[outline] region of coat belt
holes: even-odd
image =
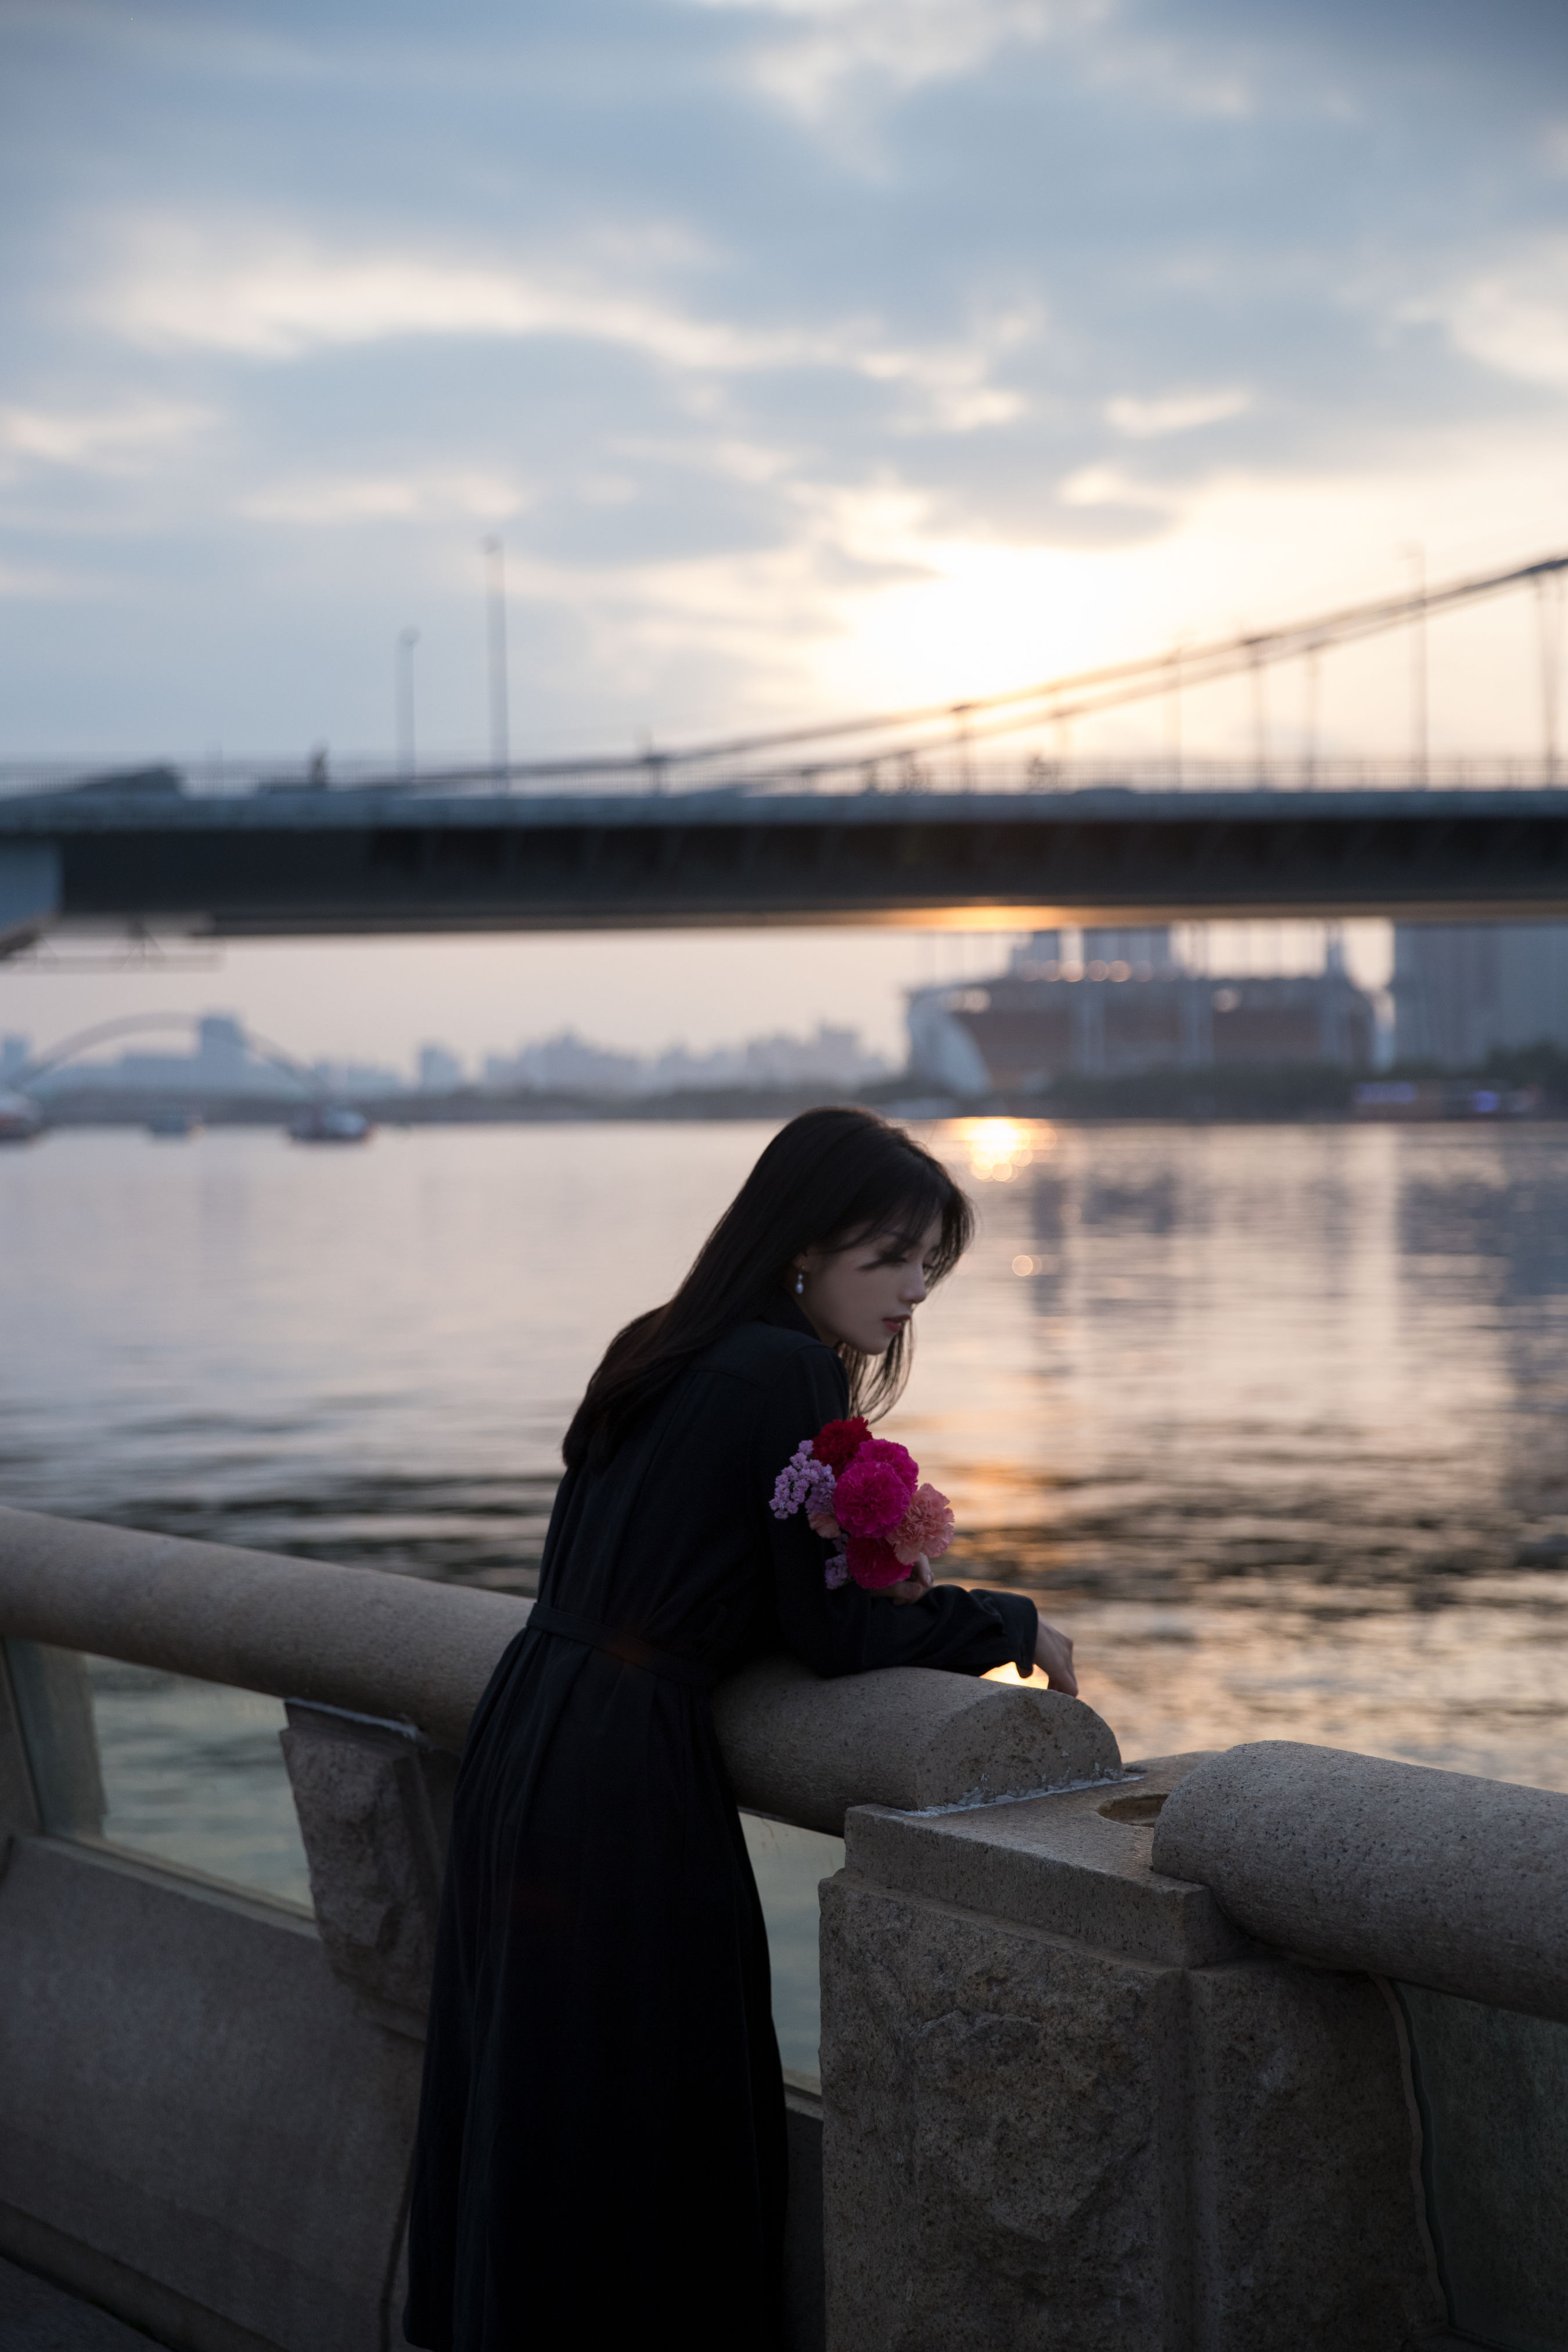
[[[715,1677],[690,1660],[654,1648],[636,1635],[618,1632],[550,1604],[535,1601],[529,1618],[527,1630],[542,1632],[604,1651],[620,1662],[700,1691],[710,1691]]]

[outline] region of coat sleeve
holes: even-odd
[[[778,1622],[786,1647],[819,1675],[832,1677],[892,1665],[927,1666],[975,1675],[1012,1661],[1022,1674],[1032,1672],[1037,1613],[1027,1596],[964,1591],[960,1585],[938,1585],[922,1601],[900,1605],[849,1582],[829,1591],[824,1574],[831,1547],[813,1533],[801,1513],[781,1521],[768,1509],[774,1481],[802,1440],[847,1411],[843,1369],[826,1347],[806,1346],[784,1360],[763,1396],[754,1456],[758,1505],[765,1525]]]

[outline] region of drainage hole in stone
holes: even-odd
[[[1165,1793],[1134,1793],[1110,1799],[1098,1806],[1098,1811],[1104,1817],[1119,1822],[1134,1825],[1151,1823],[1156,1819],[1166,1802]]]

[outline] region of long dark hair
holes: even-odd
[[[768,1144],[671,1300],[630,1322],[611,1342],[566,1433],[562,1451],[568,1468],[602,1464],[614,1453],[635,1416],[673,1381],[685,1366],[730,1329],[755,1318],[784,1290],[792,1262],[810,1248],[841,1249],[886,1233],[913,1247],[935,1218],[942,1227],[929,1278],[939,1279],[954,1265],[973,1237],[973,1207],[942,1163],[898,1127],[862,1108],[824,1107],[791,1120]],[[908,1378],[911,1328],[906,1324],[883,1356],[868,1356],[841,1344],[837,1350],[849,1376],[852,1411],[872,1416],[889,1408]]]

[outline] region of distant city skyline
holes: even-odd
[[[775,1032],[696,1054],[679,1045],[647,1056],[629,1054],[568,1030],[468,1059],[437,1040],[425,1040],[393,1064],[350,1058],[286,1056],[232,1012],[210,1010],[195,1017],[188,1045],[151,1050],[144,1042],[101,1042],[29,1078],[32,1062],[69,1041],[36,1041],[24,1031],[0,1031],[0,1088],[22,1081],[40,1095],[93,1082],[138,1094],[207,1092],[216,1097],[274,1094],[313,1082],[339,1094],[447,1093],[465,1089],[631,1095],[726,1087],[760,1088],[825,1083],[850,1087],[891,1074],[903,1064],[868,1050],[855,1026],[820,1024],[814,1036]]]
[[[837,927],[826,929],[531,935],[502,939],[241,943],[224,947],[212,969],[44,970],[21,958],[0,962],[0,1034],[25,1032],[45,1046],[96,1022],[142,1012],[200,1014],[224,1005],[298,1060],[407,1066],[421,1044],[437,1043],[472,1066],[488,1055],[570,1030],[605,1048],[647,1059],[677,1047],[702,1055],[752,1036],[812,1034],[823,1025],[857,1027],[868,1050],[899,1066],[906,1050],[905,998],[912,989],[984,976],[999,969],[1029,934],[1018,929],[938,933],[912,929]],[[1312,970],[1321,958],[1321,924],[1178,926],[1178,934],[1228,970]],[[1344,924],[1348,964],[1362,984],[1380,989],[1391,967],[1390,927],[1377,920]]]

